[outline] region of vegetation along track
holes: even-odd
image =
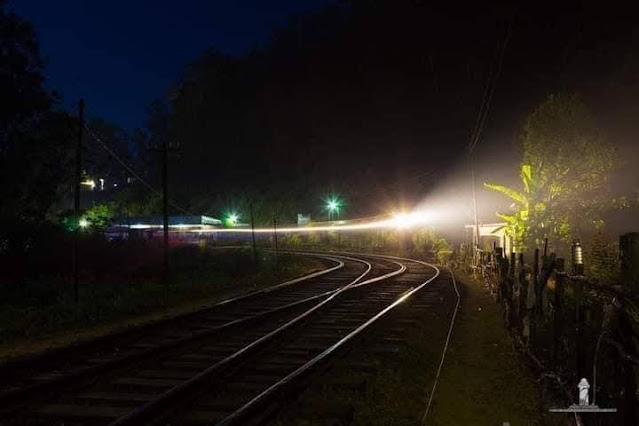
[[[107,359],[103,362],[112,364],[110,368],[94,370],[82,377],[54,382],[46,392],[33,396],[24,394],[4,415],[4,424],[142,424],[157,421],[161,423],[182,424],[192,422],[240,424],[245,417],[253,417],[268,400],[311,371],[314,366],[329,358],[360,332],[435,277],[440,272],[434,267],[421,263],[365,256],[365,260],[333,255],[349,265],[349,273],[342,272],[339,283],[331,289],[284,304],[263,306],[263,296],[235,311],[242,311],[240,319],[228,317],[234,302],[214,315],[222,315],[221,327],[216,323],[208,327],[205,318],[198,317],[196,322],[206,330],[190,332],[197,337],[178,336],[167,341],[150,340],[147,348],[141,343],[135,344],[142,351],[152,351],[141,357],[116,357],[119,361]],[[366,274],[374,277],[361,281]]]
[[[26,399],[55,391],[61,386],[77,383],[112,370],[201,339],[211,338],[228,330],[239,327],[246,328],[248,324],[256,323],[271,316],[295,315],[295,311],[326,297],[347,283],[364,275],[384,274],[392,264],[373,266],[367,262],[349,257],[320,254],[309,254],[320,258],[327,263],[327,269],[235,298],[224,300],[209,308],[164,320],[70,347],[4,364],[0,368],[0,422],[5,413],[24,403]]]

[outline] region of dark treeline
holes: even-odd
[[[516,141],[527,112],[553,91],[576,91],[600,113],[599,103],[625,89],[610,90],[615,79],[631,78],[633,59],[629,45],[609,46],[630,32],[629,18],[596,10],[576,1],[554,6],[550,10],[541,5],[512,8],[500,6],[435,6],[427,2],[353,1],[330,5],[321,11],[292,17],[286,27],[274,30],[268,46],[240,58],[229,57],[212,48],[186,67],[182,77],[170,90],[166,100],[170,111],[170,138],[181,142],[181,158],[173,164],[175,189],[194,210],[216,213],[239,205],[245,211],[249,198],[262,205],[257,214],[263,220],[276,213],[288,222],[298,212],[321,214],[321,198],[334,191],[346,199],[345,215],[353,217],[381,213],[419,200],[440,183],[439,174],[449,166],[463,161],[489,73],[499,73],[498,50],[507,47],[492,113],[499,121],[499,131]],[[489,133],[485,144],[497,145]]]
[[[183,157],[174,166],[179,192],[200,202],[194,208],[205,211],[218,210],[215,203],[230,204],[239,197],[271,198],[291,205],[292,209],[283,211],[289,221],[296,212],[312,212],[315,216],[321,212],[321,198],[332,192],[339,193],[347,202],[345,209],[348,216],[384,213],[401,204],[416,201],[432,184],[428,171],[453,162],[468,140],[490,59],[506,29],[505,22],[493,20],[489,30],[471,43],[460,28],[479,25],[480,21],[470,16],[461,18],[448,11],[410,4],[355,2],[333,5],[320,12],[293,17],[286,28],[274,30],[270,43],[262,50],[253,52],[242,58],[231,58],[212,49],[187,67],[182,78],[171,93],[171,138],[181,141]]]
[[[49,209],[62,195],[60,191],[73,177],[68,172],[73,153],[71,148],[74,125],[69,113],[59,107],[59,96],[56,92],[45,90],[43,83],[44,64],[39,54],[37,38],[31,24],[6,9],[4,1],[0,1],[0,189],[0,222],[9,229],[14,228],[18,223],[44,220]]]

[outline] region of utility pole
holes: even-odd
[[[473,157],[473,153],[471,150],[470,155],[471,183],[472,187],[472,197],[473,201],[474,221],[475,231],[473,234],[473,261],[476,266],[478,263],[479,237],[479,228],[477,207],[476,192],[476,187],[474,166]]]
[[[337,246],[338,250],[339,251],[341,247],[341,233],[339,229],[337,231],[338,238],[338,242]],[[337,217],[338,227],[340,218],[339,215],[340,210],[338,205],[337,210]]]
[[[79,124],[78,129],[78,136],[76,148],[76,166],[74,192],[74,206],[75,226],[73,242],[73,252],[72,256],[74,283],[74,301],[77,306],[79,299],[79,279],[78,244],[80,225],[80,193],[82,174],[82,147],[84,128],[84,100],[80,99],[78,103]]]
[[[162,148],[161,152],[162,156],[162,175],[163,197],[163,277],[166,283],[169,277],[169,228],[168,205],[168,144],[166,138],[164,138],[162,144]]]
[[[254,223],[253,206],[252,202],[251,204],[250,202],[250,213],[251,223],[252,243],[252,244],[254,264],[257,265],[256,243],[255,238]]]
[[[167,140],[165,135],[161,135],[162,140],[161,144],[156,145],[152,147],[150,145],[147,149],[160,153],[161,159],[162,201],[163,229],[163,279],[165,283],[168,282],[170,269],[169,252],[169,221],[168,206],[169,202],[168,189],[168,161],[170,151],[180,148],[178,144],[170,144]]]
[[[278,249],[277,230],[277,219],[275,218],[273,219],[274,237],[275,248],[276,256],[276,260],[279,256]]]

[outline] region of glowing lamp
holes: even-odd
[[[231,213],[226,219],[226,222],[227,226],[234,226],[238,223],[239,217],[239,215],[235,213]]]
[[[80,184],[87,186],[92,190],[96,187],[96,184],[94,180],[90,179],[80,182],[82,183]]]
[[[85,218],[80,218],[79,222],[78,223],[79,227],[85,229],[83,228],[87,228],[89,225],[89,221]]]
[[[584,271],[583,256],[583,248],[579,240],[574,240],[571,247],[572,260],[573,274],[582,275]]]

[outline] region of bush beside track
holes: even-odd
[[[325,268],[325,264],[319,259],[290,255],[281,255],[278,260],[273,253],[259,252],[257,266],[253,261],[252,252],[246,249],[208,250],[193,246],[184,246],[173,249],[171,255],[171,276],[164,284],[157,273],[161,270],[161,251],[152,246],[128,245],[113,247],[102,253],[102,259],[114,261],[112,269],[86,268],[81,276],[80,303],[76,306],[73,300],[73,286],[67,276],[51,273],[14,282],[0,282],[0,360],[69,344],[75,341],[98,337],[120,329],[157,320],[168,315],[199,309],[222,299],[235,296]],[[127,258],[128,253],[131,257],[131,262],[119,263]]]

